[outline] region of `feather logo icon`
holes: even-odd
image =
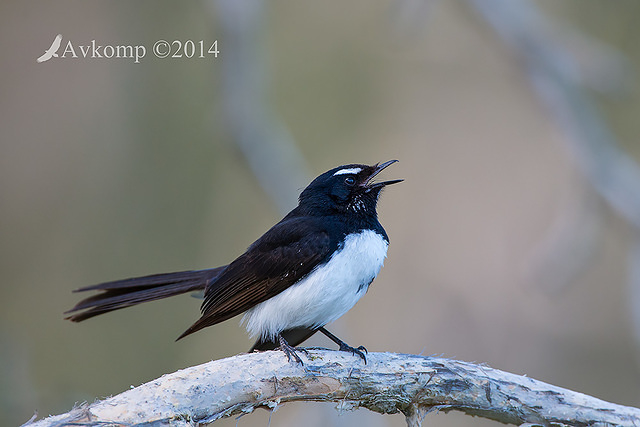
[[[58,34],[54,39],[52,43],[50,48],[46,50],[44,54],[37,58],[37,62],[40,63],[50,60],[53,57],[58,57],[57,52],[61,44],[62,39],[62,35]]]

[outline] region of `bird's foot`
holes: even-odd
[[[339,350],[341,351],[350,352],[354,355],[358,355],[364,362],[366,365],[366,358],[365,353],[368,353],[367,349],[363,346],[360,346],[356,348],[350,346],[336,336],[331,333],[323,327],[320,327],[318,330],[337,344],[339,345]]]
[[[298,347],[297,348],[290,345],[288,343],[282,336],[278,336],[279,344],[279,349],[284,352],[287,358],[290,363],[292,358],[301,365],[304,365],[301,359],[296,352],[303,352],[308,358],[308,352],[306,349]]]
[[[344,342],[341,342],[340,345],[339,349],[340,351],[349,352],[360,357],[364,361],[365,365],[367,363],[365,353],[368,354],[367,350],[364,346],[360,346],[356,348],[350,346]]]

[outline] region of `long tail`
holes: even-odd
[[[194,271],[186,271],[146,276],[103,283],[78,289],[73,292],[80,292],[96,290],[100,293],[84,299],[64,314],[70,314],[65,318],[74,322],[79,322],[101,314],[147,302],[198,290],[203,290],[209,282],[216,278],[227,266],[222,266],[217,268]]]

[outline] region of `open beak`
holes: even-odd
[[[371,182],[380,172],[392,164],[398,162],[398,160],[392,160],[376,165],[373,172],[368,179],[364,182],[363,186],[367,187],[367,191],[378,188],[397,183],[404,181],[403,179],[399,179],[380,182],[372,183]]]

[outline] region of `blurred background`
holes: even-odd
[[[66,412],[76,403],[108,396],[176,370],[246,351],[252,343],[236,318],[174,344],[174,339],[198,317],[200,301],[187,296],[145,305],[75,324],[63,320],[63,312],[79,301],[72,289],[96,283],[146,274],[212,267],[228,263],[296,204],[297,194],[317,175],[340,164],[400,160],[384,176],[407,180],[383,193],[378,214],[391,239],[387,263],[363,300],[331,328],[347,342],[377,351],[431,354],[479,362],[626,405],[640,406],[640,171],[640,120],[638,27],[640,3],[630,0],[532,1],[285,1],[139,2],[10,1],[0,4],[0,412],[6,425],[19,425],[31,417]],[[338,414],[331,404],[298,403],[217,423],[222,426],[267,426],[291,426],[405,426],[403,415],[383,416],[363,410]],[[57,34],[76,45],[146,45],[148,55],[137,64],[131,59],[58,59],[35,63]],[[154,58],[150,47],[159,39],[218,42],[219,58]],[[428,414],[429,426],[475,426],[495,423],[455,414]],[[321,336],[307,343],[335,347]]]

